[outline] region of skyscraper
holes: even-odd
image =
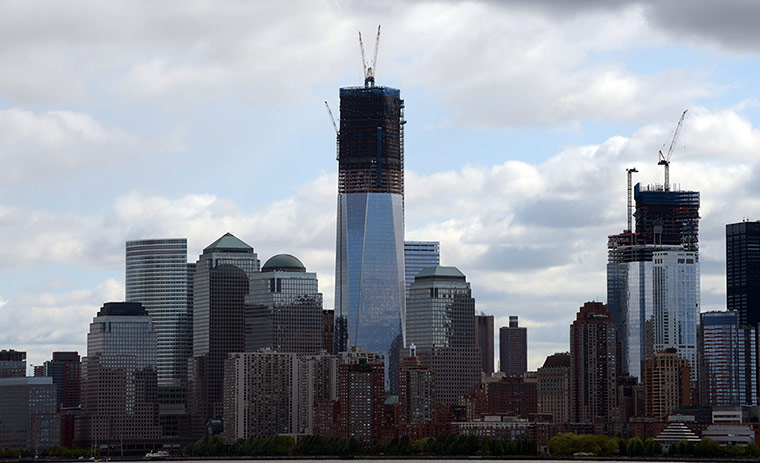
[[[681,251],[661,251],[653,253],[653,279],[654,283],[653,314],[654,352],[672,348],[682,357],[688,360],[692,381],[698,380],[697,354],[697,329],[700,314],[699,269],[698,253]]]
[[[158,411],[156,334],[150,317],[140,303],[106,302],[91,323],[87,339],[87,354],[82,363],[82,413],[76,424],[76,444],[85,447],[94,444],[118,447],[122,445],[143,448],[159,443],[161,434]]]
[[[336,312],[346,319],[348,344],[377,352],[386,357],[385,387],[392,389],[390,378],[397,375],[398,349],[404,345],[405,294],[404,289],[404,226],[403,205],[404,183],[403,130],[403,104],[399,90],[386,87],[374,87],[369,80],[364,87],[340,88],[340,119],[337,232],[336,249]]]
[[[760,321],[760,221],[750,222],[744,222],[726,224],[726,267],[727,289],[727,309],[738,312],[740,324],[756,327]]]
[[[322,294],[318,292],[318,281],[315,273],[308,273],[300,260],[290,254],[279,254],[269,259],[262,268],[260,273],[254,274],[251,280],[249,293],[246,297],[246,351],[252,352],[265,347],[283,353],[315,354],[321,351],[323,344],[322,334],[323,326]]]
[[[518,326],[518,316],[509,316],[509,325],[506,327],[501,327],[499,331],[500,339],[500,370],[508,376],[522,376],[527,370],[527,328]]]
[[[687,251],[698,252],[699,213],[700,197],[699,192],[670,189],[663,189],[661,185],[643,187],[638,183],[634,189],[634,197],[636,205],[635,220],[639,244],[668,245],[680,245]]]
[[[571,362],[569,353],[556,353],[546,358],[542,367],[537,370],[537,403],[538,413],[543,414],[551,414],[554,423],[564,423],[568,422],[569,414],[569,396],[570,366]]]
[[[56,386],[57,394],[57,404],[59,408],[65,408],[78,407],[80,404],[80,371],[81,361],[78,352],[53,352],[52,360],[45,362],[44,367],[45,372],[44,376],[52,377],[53,382]]]
[[[475,337],[476,345],[480,348],[481,352],[482,364],[481,368],[483,373],[490,374],[494,372],[494,316],[482,313],[475,316],[476,324]]]
[[[227,233],[204,249],[197,263],[194,279],[193,328],[193,356],[191,362],[189,401],[191,405],[193,435],[197,438],[203,431],[203,427],[209,418],[221,418],[223,414],[224,363],[230,353],[245,351],[245,298],[249,291],[249,280],[259,269],[260,263],[253,248],[231,234]]]
[[[605,305],[598,302],[586,302],[580,309],[575,320],[570,328],[570,405],[569,418],[571,422],[591,423],[597,419],[610,420],[614,417],[617,406],[617,374],[618,366],[616,328],[610,317]]]
[[[670,348],[657,352],[651,357],[645,360],[643,364],[644,406],[646,415],[660,418],[665,417],[677,408],[687,407],[691,405],[690,396],[690,375],[688,361],[678,355],[675,349]]]
[[[435,383],[434,391],[436,402],[447,404],[455,404],[460,395],[467,393],[480,380],[481,364],[480,350],[475,341],[475,301],[472,297],[470,286],[465,277],[457,268],[438,266],[424,269],[417,274],[411,287],[407,313],[407,341],[410,347],[414,345],[419,359],[422,365],[432,370]]]
[[[758,404],[757,387],[757,362],[756,327],[739,324],[739,313],[735,311],[712,311],[702,313],[699,327],[698,346],[699,370],[699,398],[702,405],[709,406],[754,406]]]
[[[409,298],[409,290],[411,285],[414,281],[414,277],[424,268],[433,267],[440,265],[440,242],[436,241],[404,241],[404,248],[405,280],[405,297]]]
[[[158,342],[157,353],[159,386],[178,386],[187,385],[187,362],[192,352],[192,301],[189,288],[192,284],[192,275],[188,273],[187,252],[187,239],[151,239],[126,241],[126,302],[140,302],[153,320]]]

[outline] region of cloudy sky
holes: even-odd
[[[318,276],[327,308],[333,307],[336,186],[335,136],[322,100],[338,108],[338,87],[363,84],[357,31],[362,30],[370,49],[378,23],[383,25],[377,68],[377,84],[400,88],[406,103],[406,239],[441,241],[443,265],[456,265],[470,280],[478,310],[497,316],[497,327],[515,314],[529,330],[529,368],[537,368],[549,353],[568,350],[568,328],[579,306],[589,300],[606,301],[606,237],[625,228],[625,167],[637,167],[636,182],[663,182],[656,152],[668,141],[683,109],[690,109],[672,158],[671,182],[701,192],[702,310],[725,307],[725,223],[760,218],[760,116],[759,3],[751,1],[457,1],[379,2],[309,0],[273,2],[214,1],[156,2],[130,0],[103,2],[1,2],[0,7],[0,314],[0,347],[27,351],[30,364],[41,364],[55,350],[86,350],[87,325],[103,302],[124,299],[124,241],[133,238],[188,237],[190,261],[227,230],[252,245],[263,261],[277,253],[294,253]]]

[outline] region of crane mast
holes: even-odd
[[[669,172],[669,166],[671,157],[682,127],[686,113],[687,113],[688,109],[684,110],[674,131],[674,134],[666,156],[662,151],[663,145],[659,151],[659,160],[658,165],[664,166],[664,187],[665,191],[670,191]]]
[[[632,233],[632,212],[633,208],[632,201],[632,174],[639,171],[634,167],[632,168],[626,169],[627,175],[627,232]]]

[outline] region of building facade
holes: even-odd
[[[432,423],[434,419],[435,404],[434,399],[434,379],[432,370],[422,365],[416,356],[416,352],[411,352],[409,356],[402,361],[399,372],[399,418],[400,434],[405,435],[405,426],[415,426]]]
[[[192,301],[189,288],[192,284],[192,275],[189,276],[187,258],[187,239],[151,239],[126,241],[126,302],[140,302],[153,320],[158,342],[157,349],[159,386],[182,386],[187,384],[187,363],[192,351]]]
[[[738,324],[740,316],[739,311],[713,311],[701,313],[700,320],[698,342],[699,376],[699,403],[704,406],[720,406],[725,407],[754,406],[758,405],[757,385],[757,347],[755,327]]]
[[[700,276],[698,254],[694,252],[678,251],[658,251],[653,254],[653,319],[654,353],[675,348],[678,355],[688,360],[692,381],[698,381],[697,353],[697,326],[699,322],[700,306]]]
[[[476,346],[480,347],[482,364],[481,365],[482,372],[491,375],[494,371],[494,316],[481,313],[480,315],[475,315],[476,324],[475,337]]]
[[[597,302],[586,302],[580,309],[575,320],[570,328],[570,406],[569,421],[574,422],[591,423],[597,420],[614,421],[617,413],[617,373],[619,366],[617,354],[617,330],[604,304]]]
[[[340,88],[340,123],[338,155],[338,200],[336,254],[336,318],[345,317],[347,330],[346,337],[348,346],[362,346],[369,350],[378,352],[386,358],[385,388],[393,390],[397,378],[399,349],[405,345],[405,315],[404,212],[403,102],[397,89],[371,86],[368,81],[365,87]]]
[[[435,267],[440,265],[440,242],[436,241],[404,241],[405,269],[405,297],[408,298],[411,285],[414,281],[414,277],[423,269],[429,267]]]
[[[569,353],[557,353],[547,357],[542,367],[537,370],[537,406],[539,414],[550,414],[554,423],[565,423],[569,422],[569,398],[570,370],[571,362]]]
[[[506,327],[501,327],[499,331],[500,349],[500,370],[509,376],[522,376],[527,370],[527,328],[518,326],[518,316],[509,316],[509,325]]]
[[[27,365],[26,362],[26,352],[20,351],[16,351],[12,349],[5,350],[0,350],[0,378],[17,377],[25,377]]]
[[[60,445],[60,417],[57,413],[56,399],[57,395],[55,386],[50,377],[19,377],[7,376],[0,379],[0,449],[19,449],[31,451],[37,456],[39,451],[52,447]]]
[[[756,327],[760,321],[760,221],[750,222],[744,222],[726,224],[726,271],[727,293],[727,309],[739,313],[739,324]]]
[[[95,444],[112,448],[151,448],[160,441],[161,432],[159,423],[157,389],[157,337],[150,317],[140,303],[109,302],[104,304],[90,325],[87,341],[87,355],[82,362],[82,410],[76,426],[76,441],[78,446],[87,447]]]
[[[190,383],[188,397],[192,419],[192,436],[199,439],[203,434],[208,419],[222,419],[224,412],[224,377],[225,361],[230,353],[245,351],[245,298],[249,291],[249,280],[261,267],[254,249],[228,232],[206,248],[197,262],[194,278],[193,329],[193,356],[189,364]]]
[[[77,351],[71,352],[53,352],[52,360],[44,362],[44,375],[52,378],[53,384],[55,384],[57,393],[57,398],[56,402],[59,409],[64,408],[71,408],[80,406],[81,374],[81,360]]]
[[[655,353],[653,357],[645,360],[643,366],[644,382],[644,409],[647,416],[661,418],[665,417],[678,408],[685,408],[691,406],[690,393],[690,370],[688,362],[685,358],[680,357],[676,349],[671,348]]]
[[[284,353],[313,354],[319,353],[323,347],[323,321],[322,294],[318,292],[318,281],[315,273],[307,273],[303,264],[296,257],[286,254],[279,254],[269,259],[258,273],[251,278],[249,294],[245,298],[246,351],[252,352],[265,348]]]
[[[359,358],[357,363],[345,363],[340,366],[339,395],[338,430],[340,436],[348,438],[356,438],[364,444],[381,439],[383,427],[383,405],[385,401],[384,372],[383,363],[369,363],[366,358]]]

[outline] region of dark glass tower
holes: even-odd
[[[340,88],[340,116],[338,202],[336,253],[336,320],[345,320],[347,331],[345,335],[349,346],[363,346],[366,350],[377,352],[385,357],[387,389],[394,390],[398,361],[398,351],[404,343],[405,292],[403,195],[404,191],[403,124],[403,102],[397,89],[370,86],[369,81],[366,87]]]
[[[756,326],[760,320],[760,221],[754,222],[743,222],[726,225],[726,267],[727,289],[727,309],[739,312],[739,324]]]

